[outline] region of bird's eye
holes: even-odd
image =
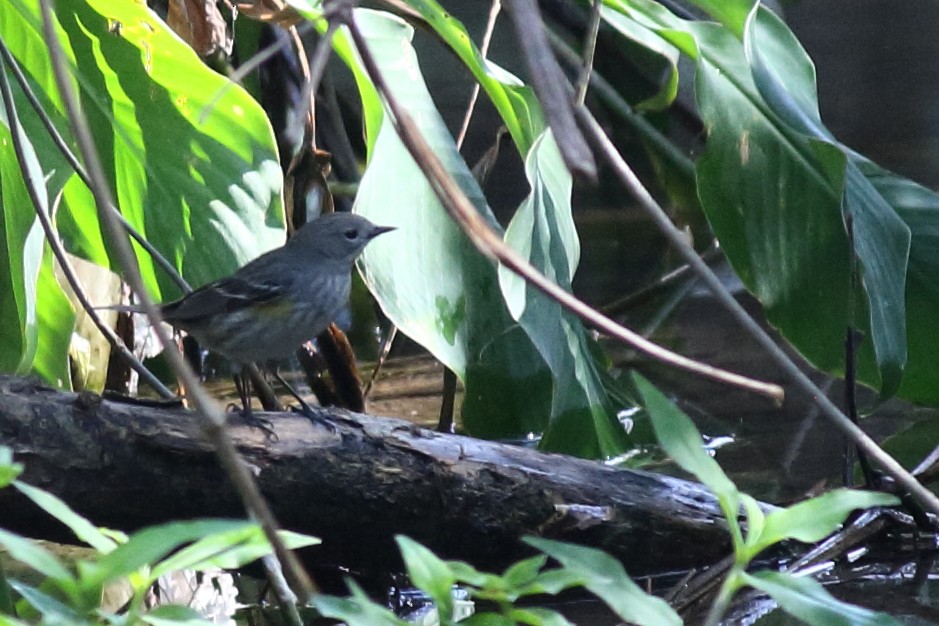
[[[355,229],[346,229],[343,234],[346,239],[350,240],[354,240],[358,238],[358,231]]]

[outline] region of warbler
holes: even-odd
[[[177,300],[161,305],[165,321],[195,337],[204,347],[242,365],[287,357],[306,341],[322,333],[347,304],[350,293],[352,264],[367,244],[374,238],[395,228],[375,225],[361,216],[339,212],[324,215],[302,226],[285,245],[261,255],[229,276],[203,286]],[[250,405],[245,388],[239,390],[246,414],[250,416]]]

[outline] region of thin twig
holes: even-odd
[[[717,299],[743,328],[761,345],[797,388],[814,401],[819,408],[846,436],[917,499],[928,510],[939,516],[939,498],[921,484],[895,460],[885,452],[859,427],[851,422],[771,338],[747,313],[743,307],[723,285],[720,279],[698,255],[688,242],[684,233],[674,225],[666,213],[646,189],[586,108],[578,107],[575,111],[587,135],[623,183],[637,199],[649,217],[712,291]]]
[[[501,0],[492,0],[486,26],[480,48],[480,54],[484,60],[487,55],[498,16],[501,11]],[[460,150],[465,139],[473,115],[480,90],[480,83],[474,81],[473,88],[460,130],[457,136],[456,143],[457,150]]]
[[[90,188],[90,181],[83,167],[66,142],[39,101],[22,71],[17,61],[9,51],[2,39],[0,39],[0,54],[12,71],[21,89],[54,143],[81,180]],[[126,231],[133,237],[136,242],[150,254],[154,261],[180,288],[186,294],[193,290],[163,255],[132,226],[112,204],[111,209],[118,218]]]
[[[586,37],[583,50],[583,63],[575,88],[575,104],[584,104],[592,72],[601,16],[602,0],[594,0],[592,5],[588,23]]]
[[[424,173],[447,212],[457,221],[473,245],[485,255],[496,260],[592,326],[650,356],[673,366],[728,384],[767,396],[777,402],[782,402],[783,390],[777,385],[758,381],[703,364],[665,349],[618,324],[590,307],[551,281],[504,243],[501,237],[488,225],[449,174],[429,146],[411,117],[391,94],[367,46],[365,39],[350,13],[345,18],[355,45],[372,82],[382,96],[389,113],[389,117],[403,143]]]
[[[67,256],[65,249],[51,220],[48,204],[41,201],[38,190],[41,182],[34,179],[32,171],[27,165],[24,147],[25,140],[13,99],[12,92],[6,73],[6,62],[0,58],[0,92],[10,129],[14,150],[29,197],[54,256],[77,299],[94,324],[116,352],[134,371],[162,397],[171,399],[176,395],[164,385],[139,361],[110,327],[103,322],[94,306],[89,299]]]
[[[208,394],[178,351],[168,350],[164,352],[175,374],[182,379],[197,411],[206,438],[214,448],[223,468],[239,494],[246,509],[263,530],[284,570],[291,587],[303,603],[311,601],[317,591],[313,581],[303,569],[297,558],[283,543],[277,533],[278,525],[250,472],[235,448],[226,431],[226,416],[220,405]],[[54,76],[78,146],[93,184],[91,190],[94,196],[100,220],[105,224],[110,242],[123,266],[125,279],[138,296],[158,338],[165,347],[171,340],[163,328],[160,310],[146,291],[129,241],[109,207],[114,204],[98,154],[72,85],[68,65],[56,34],[50,0],[40,0],[44,36],[50,55]],[[278,598],[283,602],[288,603],[291,598]]]

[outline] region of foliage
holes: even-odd
[[[937,338],[927,312],[935,307],[935,227],[939,195],[880,168],[838,142],[823,125],[818,113],[814,66],[784,22],[752,0],[698,1],[698,5],[719,20],[719,24],[685,21],[647,0],[615,0],[607,4],[606,21],[628,38],[654,42],[648,48],[672,63],[672,72],[677,72],[677,51],[696,62],[695,91],[700,114],[709,134],[706,150],[696,165],[698,195],[715,234],[744,283],[763,303],[769,319],[814,365],[836,374],[842,372],[844,329],[851,324],[870,339],[862,344],[860,370],[862,378],[888,396],[898,391],[904,397],[935,406],[939,398],[939,379],[930,362]],[[858,277],[852,289],[852,255],[858,260]]]
[[[837,529],[852,511],[879,506],[891,506],[900,503],[897,497],[887,494],[839,489],[789,507],[765,513],[758,502],[750,496],[740,492],[702,445],[701,436],[690,419],[649,382],[635,373],[634,379],[649,414],[659,442],[665,451],[677,464],[711,489],[717,497],[728,525],[734,548],[734,564],[724,580],[720,593],[713,606],[709,623],[714,624],[726,609],[734,595],[745,586],[752,586],[770,595],[784,610],[807,623],[822,626],[837,624],[897,624],[888,616],[846,604],[835,599],[816,581],[788,573],[760,572],[749,574],[748,569],[755,557],[773,545],[789,539],[810,543],[819,541]],[[741,513],[746,523],[741,523]]]
[[[929,365],[935,342],[931,314],[936,308],[934,225],[939,196],[883,170],[840,144],[821,124],[811,61],[784,23],[752,0],[697,3],[719,22],[685,21],[651,0],[609,0],[602,11],[606,24],[670,68],[659,93],[643,102],[645,109],[667,107],[677,94],[679,55],[695,61],[698,110],[709,133],[706,150],[696,163],[696,193],[712,227],[737,272],[785,337],[819,367],[838,374],[843,364],[842,340],[849,324],[870,339],[861,343],[860,376],[887,396],[896,393],[924,403],[939,404],[939,373]],[[492,437],[544,432],[543,447],[586,456],[613,456],[627,447],[602,366],[593,355],[582,324],[511,273],[483,258],[450,220],[392,130],[382,104],[343,31],[337,33],[333,47],[354,73],[363,105],[368,161],[355,209],[379,222],[400,226],[396,234],[375,242],[363,255],[362,270],[379,303],[394,322],[460,376],[467,390],[462,415],[470,433]],[[209,281],[280,242],[282,235],[281,175],[270,126],[259,106],[246,92],[210,70],[145,6],[92,0],[57,2],[57,30],[120,210],[194,285]],[[523,256],[568,290],[579,260],[579,244],[571,216],[571,182],[531,87],[481,55],[460,23],[433,0],[411,0],[412,7],[477,80],[503,120],[525,165],[531,193],[502,232],[435,107],[411,45],[412,27],[384,12],[361,10],[355,14],[394,96],[416,115],[425,137],[483,216]],[[59,384],[68,385],[67,346],[73,322],[56,280],[9,139],[9,122],[2,118],[0,277],[9,296],[0,300],[0,367],[7,371],[34,371]],[[13,100],[29,140],[25,164],[47,182],[39,210],[55,214],[58,231],[71,252],[108,267],[112,263],[89,193],[67,165],[17,88]],[[13,0],[0,6],[0,35],[28,77],[47,115],[69,142],[70,132],[51,74],[35,1]],[[153,293],[172,298],[176,290],[138,248],[144,278]],[[291,3],[322,29],[321,3],[295,0]]]
[[[262,109],[246,92],[211,70],[142,3],[116,3],[100,0],[65,0],[56,3],[59,40],[64,47],[86,117],[121,213],[191,282],[198,285],[223,275],[283,241],[282,181],[271,127]],[[10,139],[10,123],[0,111],[0,204],[0,247],[0,278],[4,283],[0,307],[0,370],[39,373],[55,384],[68,385],[66,357],[72,322],[70,315],[62,315],[63,302],[31,203],[28,199]],[[28,141],[28,159],[46,185],[43,211],[52,214],[53,199],[61,200],[54,217],[60,235],[71,252],[108,268],[113,264],[90,193],[67,164],[16,86],[14,102]],[[52,74],[36,1],[12,0],[0,4],[0,38],[20,64],[48,116],[66,139],[71,135]],[[137,255],[146,284],[155,295],[171,298],[180,294],[140,248]]]
[[[50,493],[13,479],[23,468],[13,463],[9,448],[0,447],[0,476],[8,478],[2,482],[10,484],[47,513],[70,529],[76,539],[92,548],[92,555],[68,565],[46,549],[28,539],[0,528],[0,545],[10,557],[27,567],[40,577],[40,584],[5,576],[0,570],[0,622],[19,623],[18,619],[77,625],[147,623],[169,626],[173,624],[212,624],[189,607],[165,605],[150,609],[145,606],[146,593],[161,576],[184,569],[200,571],[212,568],[238,568],[271,553],[271,549],[259,525],[241,520],[198,520],[170,523],[144,529],[130,535],[98,528]],[[106,610],[101,605],[104,587],[125,580],[133,589],[133,597],[119,613]],[[282,531],[281,535],[287,547],[298,548],[319,543],[315,538]]]
[[[602,551],[540,538],[529,538],[525,541],[543,554],[518,562],[510,567],[501,575],[481,572],[464,562],[441,560],[428,549],[405,537],[398,537],[398,543],[412,584],[427,593],[437,606],[441,625],[453,625],[452,585],[459,584],[470,592],[471,597],[492,603],[498,607],[498,612],[480,612],[459,623],[469,626],[512,626],[516,624],[535,626],[554,626],[571,624],[560,614],[550,609],[515,606],[518,600],[524,597],[545,594],[555,595],[567,589],[583,587],[604,601],[622,620],[644,626],[677,626],[682,620],[663,600],[646,594],[628,576],[620,563]],[[402,625],[407,623],[373,603],[350,581],[351,597],[344,599],[326,596],[317,600],[316,605],[323,615],[343,620],[351,626]],[[551,569],[544,568],[550,555],[562,565]]]

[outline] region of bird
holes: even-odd
[[[376,226],[364,217],[345,212],[337,212],[323,215],[305,224],[282,246],[265,253],[227,276],[202,286],[179,299],[160,305],[164,320],[176,328],[194,336],[204,348],[217,353],[241,366],[242,376],[236,380],[245,419],[259,425],[264,420],[253,420],[244,369],[249,363],[285,358],[307,341],[322,333],[346,306],[350,295],[352,265],[367,244],[376,237],[395,229],[388,226]],[[311,412],[298,394],[275,371],[275,375],[301,404],[308,417]]]

